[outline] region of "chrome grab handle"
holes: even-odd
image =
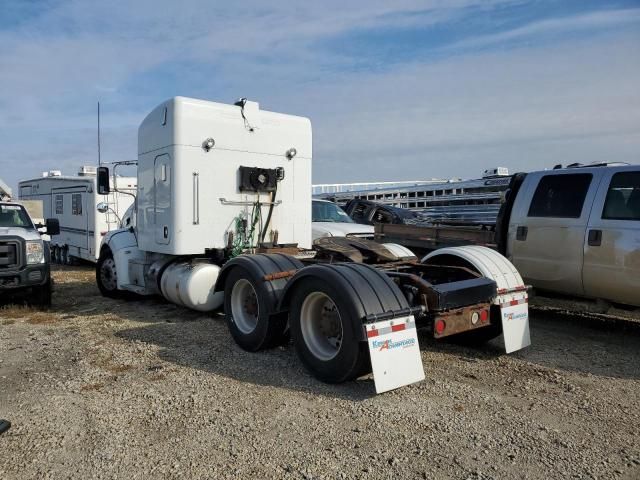
[[[218,198],[222,204],[227,205],[252,206],[256,204],[256,202],[250,201],[234,201],[228,200],[223,197]],[[270,205],[276,206],[280,205],[282,202],[280,199],[275,202],[260,202],[260,205],[265,206],[272,206]]]
[[[193,224],[195,225],[199,224],[199,173],[193,171]]]

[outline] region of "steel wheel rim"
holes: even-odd
[[[240,331],[245,334],[249,334],[255,330],[257,326],[259,314],[259,307],[256,293],[252,284],[247,279],[240,279],[234,284],[231,295],[231,316],[235,324]]]
[[[116,272],[115,263],[112,258],[108,258],[102,263],[100,271],[100,278],[103,285],[107,290],[115,290],[117,287],[117,276]]]
[[[306,297],[302,305],[300,323],[302,335],[307,346],[311,353],[317,358],[323,361],[328,361],[334,358],[338,353],[342,344],[343,334],[343,328],[340,314],[333,300],[327,295],[321,292],[313,292]]]

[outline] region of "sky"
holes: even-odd
[[[40,176],[42,171],[56,169],[74,175],[79,166],[97,164],[97,101],[101,103],[102,160],[111,161],[137,158],[137,129],[144,116],[163,100],[179,95],[230,103],[243,96],[260,103],[262,109],[310,117],[314,136],[313,183],[413,180],[432,178],[478,178],[486,167],[506,166],[512,171],[528,171],[576,162],[613,161],[640,163],[640,1],[485,0],[301,1],[129,0],[0,0],[0,177],[15,188],[19,180]]]

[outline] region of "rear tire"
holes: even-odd
[[[227,325],[232,336],[238,345],[245,350],[253,352],[276,346],[285,342],[289,338],[285,333],[287,325],[287,316],[283,314],[272,315],[265,281],[255,276],[242,266],[236,266],[229,274],[225,283],[225,291],[224,308]]]
[[[335,289],[325,281],[315,277],[307,277],[297,286],[291,299],[290,322],[291,335],[297,354],[307,369],[319,380],[329,383],[339,383],[356,378],[369,372],[371,367],[367,345],[354,336],[353,322],[361,323],[361,320],[352,318],[349,302],[353,301],[348,295]]]
[[[118,298],[122,297],[123,292],[117,288],[117,275],[116,266],[111,249],[106,249],[101,253],[96,266],[96,281],[99,289],[102,295],[111,298]]]

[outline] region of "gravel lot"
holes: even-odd
[[[250,355],[234,345],[221,318],[190,312],[157,299],[128,302],[103,299],[99,294],[90,268],[57,269],[53,311],[39,312],[17,307],[0,310],[0,418],[10,419],[14,426],[0,437],[0,479],[64,478],[482,478],[640,478],[640,335],[635,331],[607,331],[552,318],[543,312],[532,315],[532,347],[511,356],[501,355],[498,342],[477,350],[431,341],[425,334],[420,337],[427,381],[376,397],[371,378],[335,386],[320,384],[302,369],[291,346]]]

